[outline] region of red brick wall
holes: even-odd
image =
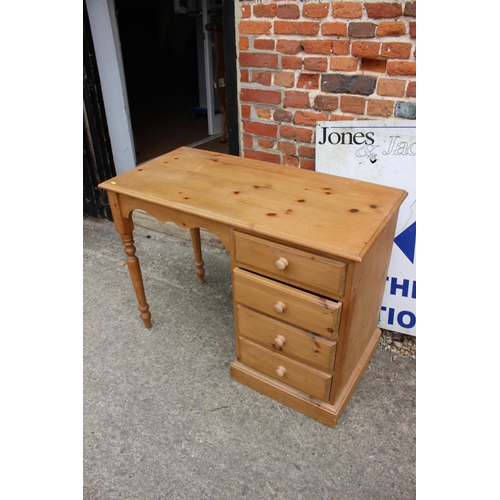
[[[240,87],[241,149],[243,156],[308,169],[314,169],[315,125],[317,121],[396,118],[407,119],[415,118],[416,97],[416,2],[335,1],[331,2],[312,0],[242,0],[237,3],[237,34]]]

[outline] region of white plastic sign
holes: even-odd
[[[409,193],[400,209],[386,285],[380,316],[379,328],[416,336],[416,122],[412,120],[374,121],[356,121],[318,122],[316,130],[316,171],[404,189]]]

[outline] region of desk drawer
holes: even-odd
[[[306,366],[300,363],[270,351],[242,337],[239,337],[240,347],[240,361],[244,364],[264,374],[321,400],[328,401],[331,385],[332,375],[323,372]]]
[[[240,267],[247,267],[252,270],[321,294],[328,296],[334,295],[340,297],[344,296],[347,263],[292,248],[276,243],[235,231],[235,260]]]
[[[333,371],[336,348],[336,342],[328,340],[290,325],[264,315],[238,304],[237,309],[237,330],[238,334],[272,351],[325,371]]]
[[[285,322],[289,323],[322,336],[333,339],[337,339],[340,319],[341,303],[328,300],[240,269],[235,267],[233,274],[234,297],[236,302]]]

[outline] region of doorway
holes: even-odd
[[[199,148],[228,153],[228,142],[221,142],[221,134],[212,126],[209,135],[209,107],[203,98],[206,94],[205,85],[213,81],[212,75],[205,76],[203,45],[204,36],[201,0],[115,0],[115,4],[136,155],[137,165],[181,146],[192,145]],[[211,12],[211,22],[219,16],[222,24],[222,0],[210,3],[216,6]],[[220,114],[220,105],[215,97],[213,114]],[[214,55],[213,67],[210,71],[214,71],[216,60]]]

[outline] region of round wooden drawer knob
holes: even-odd
[[[276,268],[279,270],[283,270],[287,268],[288,264],[288,262],[286,258],[282,257],[280,257],[275,263]]]
[[[276,373],[279,377],[283,377],[286,373],[286,369],[284,367],[280,366],[276,369]]]
[[[286,340],[282,335],[278,335],[274,340],[274,344],[280,347],[282,347]]]
[[[284,303],[280,301],[279,301],[275,304],[274,304],[273,308],[276,313],[282,313],[285,311],[286,307]]]

